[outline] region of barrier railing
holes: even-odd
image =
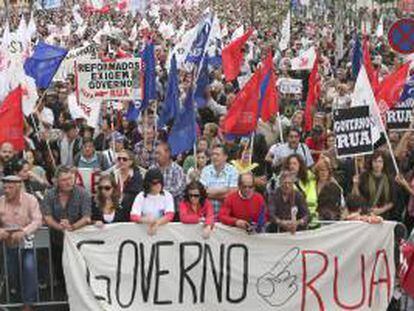
[[[64,291],[63,280],[56,280],[54,263],[52,259],[52,250],[50,244],[49,228],[45,227],[41,227],[35,234],[31,244],[34,253],[35,275],[38,285],[36,289],[36,302],[32,305],[46,307],[51,306],[50,310],[54,309],[52,306],[67,304],[66,294]],[[14,308],[22,305],[21,294],[21,289],[23,285],[22,252],[26,249],[22,245],[16,248],[18,258],[18,262],[13,262],[12,265],[18,265],[18,269],[9,265],[7,256],[10,249],[2,242],[0,248],[0,310],[7,310],[7,308]],[[16,277],[12,275],[12,269],[17,270],[18,276],[18,284],[17,288],[13,288],[9,278]]]
[[[42,227],[36,233],[33,240],[34,259],[36,268],[36,277],[39,285],[36,290],[36,303],[32,304],[35,306],[50,307],[50,310],[55,310],[53,306],[62,305],[67,305],[66,293],[64,291],[63,280],[56,280],[54,263],[52,259],[52,252],[48,227]],[[7,258],[7,246],[3,242],[0,247],[0,310],[22,306],[22,302],[19,298],[20,294],[20,288],[10,288],[10,269]],[[397,223],[395,230],[396,249],[398,249],[399,242],[403,239],[408,239],[408,234],[405,225],[401,223]],[[25,248],[18,247],[18,270],[20,285],[22,287],[22,250]],[[317,221],[320,226],[335,224],[337,221]],[[399,257],[396,253],[396,264],[398,264]],[[414,243],[414,234],[411,237]],[[404,311],[409,309],[400,309]]]

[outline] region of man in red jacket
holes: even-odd
[[[225,225],[234,226],[246,230],[246,232],[250,233],[254,231],[258,232],[262,232],[269,218],[269,212],[262,195],[254,191],[254,175],[250,172],[239,175],[238,186],[238,190],[228,194],[219,212],[219,221]]]

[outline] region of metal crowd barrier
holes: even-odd
[[[33,240],[33,246],[36,271],[36,275],[38,282],[36,302],[32,305],[35,307],[42,307],[42,310],[62,310],[57,306],[67,306],[67,299],[64,291],[63,280],[56,280],[54,265],[52,258],[52,254],[49,231],[47,227],[41,227],[36,233]],[[22,276],[22,247],[18,247],[18,263],[19,285],[16,292],[12,293],[10,288],[9,271],[6,249],[5,243],[1,243],[0,248],[0,310],[7,310],[21,307],[23,304],[21,300]]]

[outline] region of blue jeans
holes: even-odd
[[[12,248],[6,247],[7,257],[7,264],[9,284],[9,289],[14,289],[18,292],[21,291],[21,296],[23,304],[31,304],[37,300],[37,289],[38,285],[37,276],[37,268],[35,264],[35,255],[33,249],[21,249],[21,259],[20,257],[21,263],[19,268],[19,248]],[[20,270],[23,273],[20,276]],[[19,284],[22,280],[22,286]]]

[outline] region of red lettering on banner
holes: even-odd
[[[128,89],[120,89],[118,90],[110,90],[110,96],[113,97],[128,97],[130,94]]]
[[[319,278],[327,271],[329,261],[328,256],[324,253],[320,251],[312,250],[302,251],[303,276],[302,279],[302,305],[301,310],[304,311],[306,304],[306,296],[307,288],[312,291],[316,297],[319,306],[319,310],[325,310],[324,304],[321,296],[312,284]],[[320,272],[309,281],[307,281],[307,267],[306,256],[309,255],[317,255],[321,257],[324,261],[323,267]]]
[[[361,275],[362,291],[362,295],[361,300],[357,303],[353,305],[345,305],[347,304],[341,302],[339,298],[338,289],[339,268],[338,265],[338,258],[339,257],[335,256],[334,261],[334,300],[336,304],[340,307],[345,310],[353,310],[360,309],[363,305],[365,301],[366,294],[365,273],[365,259],[364,255],[361,255]]]
[[[385,250],[381,249],[376,252],[376,255],[374,264],[371,276],[370,285],[369,301],[368,304],[370,308],[372,305],[372,301],[373,299],[375,286],[382,284],[380,283],[385,283],[387,287],[387,300],[390,301],[391,289],[391,278],[390,269],[389,267],[387,255]],[[374,280],[376,271],[380,256],[381,256],[382,260],[383,266],[385,269],[386,274],[386,278],[385,279],[380,277],[377,281]],[[380,292],[377,293],[380,294]]]

